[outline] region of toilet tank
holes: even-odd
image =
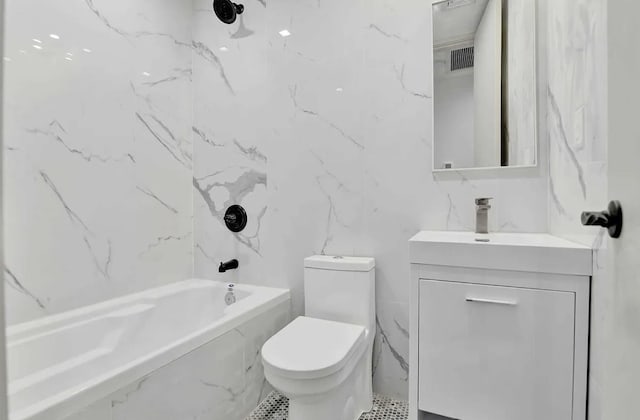
[[[375,259],[365,257],[313,256],[305,259],[304,283],[305,309],[306,316],[334,321],[350,323],[364,326],[370,331],[375,331]]]

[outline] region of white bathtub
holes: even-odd
[[[215,281],[194,279],[180,282],[115,299],[65,313],[9,327],[7,332],[10,420],[43,420],[62,419],[173,361],[288,300],[290,294],[287,290],[236,284],[235,291],[237,302],[229,306],[224,302],[227,284]]]

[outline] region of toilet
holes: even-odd
[[[268,340],[261,349],[265,378],[277,391],[289,398],[289,420],[356,420],[363,413],[371,410],[373,401],[372,386],[372,352],[375,329],[375,262],[374,258],[352,257],[315,256],[304,259],[305,315],[297,318]]]

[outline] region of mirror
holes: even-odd
[[[434,112],[434,140],[433,171],[520,166],[535,166],[537,153],[536,140],[536,0],[445,0],[433,2]]]

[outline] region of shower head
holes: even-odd
[[[242,14],[244,10],[244,6],[241,4],[236,4],[229,0],[213,0],[213,8],[216,15],[223,23],[230,24],[236,21],[237,14]]]

